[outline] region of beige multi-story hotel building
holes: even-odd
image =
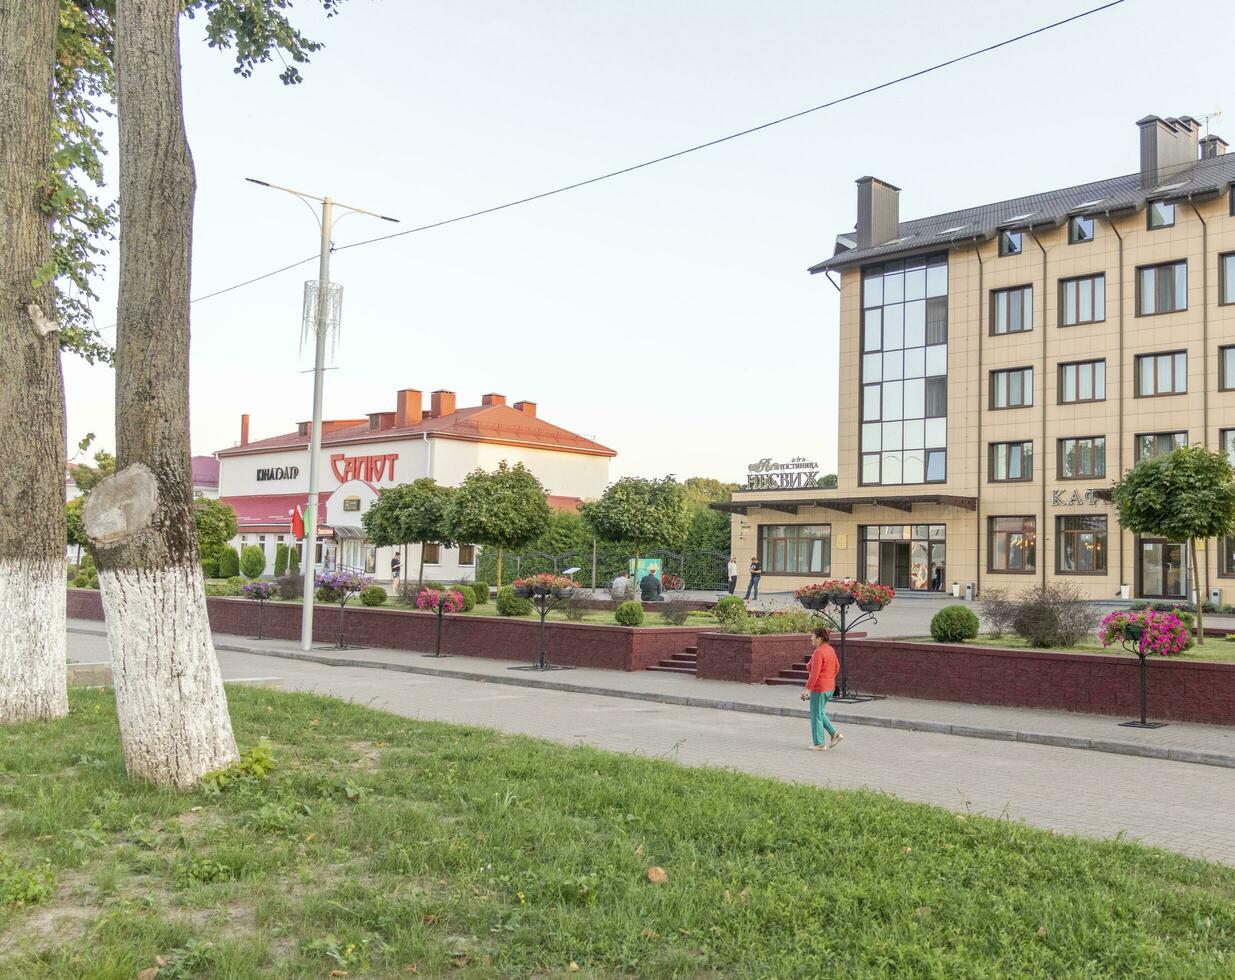
[[[1235,453],[1235,156],[1217,136],[1202,137],[1194,118],[1139,120],[1140,168],[1127,175],[914,220],[899,219],[899,188],[869,176],[859,180],[856,230],[838,236],[834,255],[809,269],[838,281],[840,292],[838,487],[819,489],[807,460],[754,464],[747,487],[721,508],[733,512],[732,546],[742,574],[756,554],[763,565],[763,590],[780,591],[828,576],[884,582],[901,590],[1006,589],[1068,579],[1093,599],[1184,596],[1191,589],[1184,546],[1125,533],[1104,490],[1139,460],[1186,443]],[[1201,552],[1201,590],[1220,589],[1223,601],[1235,602],[1235,540],[1210,541]]]

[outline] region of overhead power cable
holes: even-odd
[[[1084,19],[1123,4],[1128,0],[1112,0],[1101,5],[886,81],[856,91],[808,108],[717,138],[593,177],[504,203],[389,234],[335,247],[333,251],[342,251],[426,231],[505,210],[589,186],[688,155],[810,115],[913,80]],[[297,267],[317,258],[313,256],[259,276],[193,299],[198,302],[236,290]]]

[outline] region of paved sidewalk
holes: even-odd
[[[799,719],[519,687],[455,678],[284,660],[220,649],[219,658],[226,677],[278,672],[286,688],[329,695],[413,718],[480,726],[572,745],[580,744],[837,789],[869,789],[962,812],[1021,821],[1050,830],[1102,838],[1122,836],[1188,854],[1235,865],[1235,840],[1228,827],[1235,804],[1235,779],[1210,767],[1046,746],[872,727],[848,726],[846,741],[836,751],[806,752],[807,724]],[[68,646],[74,660],[104,659],[106,640],[95,634],[71,633]]]
[[[351,666],[529,688],[630,699],[692,707],[799,718],[809,717],[796,687],[740,684],[661,672],[627,672],[582,668],[546,672],[515,670],[511,661],[463,657],[435,658],[412,652],[370,648],[340,651],[323,644],[306,653],[287,640],[261,640],[218,634],[215,639],[217,649],[338,666]],[[966,737],[1020,742],[1235,768],[1235,728],[1172,722],[1162,729],[1144,730],[1119,727],[1120,718],[1073,713],[891,697],[858,704],[835,704],[829,713],[837,722]],[[70,621],[70,632],[103,635],[101,622]],[[106,644],[97,659],[107,659]]]

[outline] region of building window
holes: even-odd
[[[1187,363],[1186,352],[1180,351],[1167,353],[1140,355],[1135,358],[1136,376],[1136,397],[1150,397],[1182,394],[1187,392]]]
[[[1107,571],[1107,517],[1103,515],[1085,515],[1081,516],[1061,516],[1056,519],[1057,574],[1101,574]]]
[[[1225,453],[1232,466],[1235,467],[1235,429],[1222,429],[1219,433],[1220,450]]]
[[[1018,255],[1022,253],[1022,232],[1018,231],[1002,231],[999,237],[999,256]]]
[[[475,545],[465,544],[458,545],[458,565],[470,566],[475,564]]]
[[[1105,477],[1105,436],[1093,436],[1062,439],[1058,440],[1058,479],[1090,479]]]
[[[1221,346],[1219,350],[1219,390],[1235,390],[1235,346]]]
[[[1226,305],[1235,304],[1235,253],[1227,253],[1219,257],[1219,305]],[[1235,195],[1231,196],[1235,199]]]
[[[1095,360],[1083,362],[1059,364],[1059,402],[1063,404],[1100,401],[1105,400],[1105,360]]]
[[[1155,315],[1187,310],[1187,260],[1182,260],[1153,266],[1139,267],[1137,271],[1137,316]]]
[[[1147,226],[1150,230],[1169,227],[1175,225],[1175,205],[1160,201],[1149,202],[1147,210]]]
[[[1069,244],[1075,244],[1091,242],[1094,238],[1094,217],[1078,215],[1069,219],[1068,236]]]
[[[948,267],[946,254],[900,260],[865,267],[862,272],[861,452],[861,484],[890,485],[942,482],[946,477],[946,464]]]
[[[422,557],[425,564],[440,564],[440,544],[436,543],[422,543],[423,554]]]
[[[1104,274],[1094,275],[1061,281],[1060,307],[1061,311],[1061,325],[1066,326],[1103,321],[1105,317],[1105,303]]]
[[[1021,286],[992,291],[991,334],[996,335],[1030,331],[1033,327],[1032,300],[1032,286]]]
[[[1003,409],[1025,407],[1033,405],[1033,368],[1020,368],[1016,369],[992,371],[990,377],[990,404],[993,409]]]
[[[760,561],[764,572],[770,574],[801,575],[830,575],[831,547],[831,525],[759,525]]]
[[[988,571],[995,572],[1030,573],[1036,568],[1036,516],[1020,517],[989,517],[988,522]]]
[[[1188,437],[1186,432],[1168,432],[1140,434],[1135,437],[1135,462],[1156,457],[1188,445]]]
[[[1016,442],[994,443],[990,445],[989,477],[990,482],[1019,482],[1032,480],[1033,443],[1030,441]]]
[[[1223,577],[1235,577],[1235,537],[1221,537],[1219,541],[1219,575]]]

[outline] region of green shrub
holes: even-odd
[[[513,617],[530,615],[533,610],[533,605],[530,599],[516,596],[511,587],[505,587],[498,592],[496,602],[496,608],[499,615]]]
[[[617,606],[614,615],[615,620],[619,625],[633,627],[642,625],[645,616],[642,604],[636,600],[628,600]]]
[[[1059,583],[1046,586],[1038,586],[1024,592],[1016,598],[1012,627],[1015,632],[1035,647],[1069,647],[1096,633],[1100,615],[1097,607],[1081,595],[1077,587],[1069,583]]]
[[[235,597],[243,594],[243,577],[235,576],[223,581],[208,582],[205,586],[205,592],[207,596],[224,597]]]
[[[773,635],[793,633],[810,633],[821,621],[805,610],[786,610],[761,616],[743,615],[724,624],[722,631],[727,633],[745,635]]]
[[[660,613],[667,622],[675,626],[685,625],[690,613],[689,605],[683,600],[668,600],[659,607]]]
[[[362,605],[369,607],[374,607],[383,605],[387,600],[388,595],[385,589],[378,585],[370,585],[361,590],[359,594],[359,599]]]
[[[474,594],[476,604],[487,604],[490,598],[489,587],[489,583],[478,580],[472,583],[471,588]]]
[[[280,599],[289,600],[302,598],[304,582],[303,576],[298,573],[294,574],[290,572],[277,580]]]
[[[289,551],[287,574],[290,576],[300,576],[300,558],[298,549],[292,547]]]
[[[461,584],[457,590],[462,598],[463,604],[461,612],[466,613],[472,611],[476,604],[476,599],[475,592],[466,584]]]
[[[76,565],[70,563],[67,567],[67,579],[71,581],[78,576],[78,570]]]
[[[211,579],[219,577],[218,566],[218,559],[214,557],[201,559],[201,564],[204,578]]]
[[[935,614],[930,623],[930,632],[935,641],[943,643],[954,643],[976,638],[979,631],[979,620],[972,610],[962,605],[951,605],[945,607]]]
[[[226,546],[218,552],[217,559],[218,567],[217,572],[219,578],[230,578],[239,574],[240,570],[240,558],[234,547]]]
[[[96,566],[91,554],[87,551],[83,551],[78,568],[79,572],[87,572],[96,571]]]
[[[84,573],[80,573],[72,580],[72,585],[77,588],[89,588],[90,576]]]
[[[712,612],[716,619],[723,625],[727,625],[739,619],[748,617],[743,599],[735,595],[728,595],[718,600]]]
[[[243,576],[249,579],[257,579],[264,573],[266,565],[266,557],[264,549],[257,545],[249,545],[244,548],[240,557],[240,571]]]
[[[281,577],[286,573],[289,557],[289,547],[285,544],[280,543],[276,547],[276,552],[274,564],[274,577]]]

